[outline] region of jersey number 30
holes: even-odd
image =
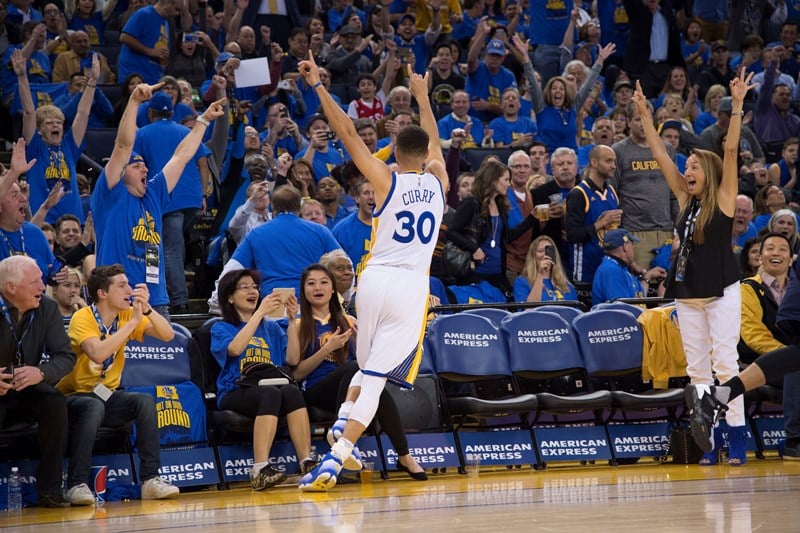
[[[428,211],[422,212],[417,220],[414,213],[410,211],[401,211],[395,214],[400,227],[394,231],[393,239],[404,244],[412,242],[417,235],[423,244],[429,243],[435,231],[435,218],[432,212]]]

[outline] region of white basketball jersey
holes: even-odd
[[[372,266],[390,266],[427,273],[430,267],[431,259],[438,237],[441,220],[446,205],[441,183],[437,177],[429,173],[412,173],[392,174],[393,183],[386,201],[379,211],[374,213],[372,223],[371,252],[365,263],[367,267]]]

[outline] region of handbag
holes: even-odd
[[[286,384],[297,384],[288,367],[281,367],[270,363],[258,362],[251,362],[244,365],[241,370],[240,376],[236,383],[238,387],[243,388],[258,386],[260,381],[265,380],[286,380]]]
[[[688,427],[682,426],[678,426],[671,431],[669,444],[671,453],[673,459],[673,463],[680,464],[698,464],[703,455],[702,451],[695,442]]]
[[[444,273],[447,278],[456,280],[456,284],[466,281],[474,268],[474,263],[470,252],[459,247],[451,241],[447,241],[444,246],[442,257],[442,261],[444,268]]]

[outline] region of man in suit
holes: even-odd
[[[624,67],[631,77],[639,80],[646,95],[657,95],[661,90],[672,66],[686,66],[681,49],[680,34],[671,0],[624,0],[624,5],[628,14],[631,31],[624,63]]]
[[[303,25],[297,1],[290,0],[246,0],[240,0],[239,4],[243,3],[247,6],[242,19],[242,25],[247,25],[259,30],[256,34],[256,50],[263,44],[270,44],[262,41],[267,40],[278,43],[284,49],[288,49],[288,40],[291,29]]]

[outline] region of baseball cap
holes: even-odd
[[[767,44],[766,43],[765,50],[768,50],[776,48],[781,47],[783,46],[781,42],[779,41],[774,41],[776,42],[771,42]]]
[[[128,165],[136,163],[144,163],[144,159],[141,155],[134,151],[132,151],[128,162]]]
[[[356,35],[360,34],[359,30],[354,25],[348,24],[347,24],[340,29],[338,33],[340,36],[347,35]]]
[[[712,43],[711,48],[712,51],[716,51],[721,48],[727,50],[729,49],[726,41],[724,40],[717,40]]]
[[[218,67],[222,65],[230,59],[234,57],[231,53],[227,52],[223,52],[218,55],[218,56],[214,65]]]
[[[326,116],[320,113],[316,113],[309,117],[306,123],[306,128],[307,132],[308,130],[313,123],[317,120],[321,120],[325,122],[326,124],[330,124]]]
[[[666,120],[659,126],[658,131],[659,136],[664,129],[670,129],[668,128],[676,129],[680,131],[684,128],[681,122],[677,120]]]
[[[155,93],[150,101],[149,108],[153,110],[166,112],[173,110],[173,101],[170,95],[163,91],[160,91]]]
[[[732,113],[732,97],[727,96],[720,99],[718,105],[718,113],[722,112],[730,114]]]
[[[506,47],[502,40],[498,39],[492,39],[487,46],[487,53],[491,55],[506,55]]]
[[[573,50],[573,54],[575,54],[581,49],[584,47],[593,47],[593,43],[591,43],[587,41],[581,41],[576,45],[574,46]]]
[[[627,242],[637,243],[641,240],[634,236],[629,232],[621,227],[607,232],[603,239],[603,246],[605,250],[612,250],[621,247]]]
[[[619,89],[625,87],[629,87],[627,88],[633,89],[633,87],[632,83],[628,80],[622,79],[624,80],[619,80],[614,84],[613,88],[613,92],[615,92]]]
[[[406,19],[411,19],[412,23],[416,23],[416,19],[414,15],[410,13],[405,13],[398,19],[397,24],[398,26],[403,23]]]

